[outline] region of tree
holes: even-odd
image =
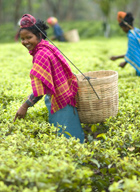
[[[2,23],[2,0],[0,0],[0,23]]]
[[[140,26],[140,21],[139,20],[140,14],[139,9],[140,5],[140,1],[138,0],[134,0],[136,1],[131,2],[131,11],[135,19],[137,24]]]
[[[61,20],[63,20],[65,18],[67,20],[69,20],[73,18],[73,11],[75,4],[76,0],[66,0],[68,1],[60,0],[46,0],[47,4],[47,8],[49,6],[50,9],[52,13],[51,14]]]
[[[32,13],[32,1],[30,0],[28,0],[27,4],[28,2],[28,11],[31,15]]]
[[[109,37],[110,31],[110,25],[108,20],[109,20],[110,11],[111,9],[111,2],[114,0],[95,0],[99,5],[101,10],[103,14],[103,27],[104,35],[105,37]]]
[[[69,0],[68,9],[66,9],[70,11],[67,11],[66,18],[68,20],[74,19],[73,18],[73,11],[75,3],[75,0]]]
[[[103,24],[104,36],[108,37],[110,32],[110,28],[109,19],[112,7],[122,8],[120,9],[123,11],[125,11],[130,2],[130,0],[116,0],[118,1],[114,0],[93,0],[97,3],[98,3],[103,14]]]
[[[14,24],[17,25],[17,23],[20,17],[20,9],[22,1],[23,0],[16,0],[15,5],[14,19]]]
[[[51,8],[52,14],[53,16],[58,17],[59,16],[58,12],[59,14],[59,10],[61,6],[62,1],[60,0],[55,1],[51,0],[46,0],[47,4],[48,7],[49,5],[50,10]]]

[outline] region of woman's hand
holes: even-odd
[[[27,111],[29,106],[25,103],[18,109],[18,110],[15,116],[14,121],[15,122],[18,117],[20,119],[25,117]]]
[[[119,65],[119,67],[124,68],[127,63],[126,60],[125,62],[121,62]]]
[[[117,56],[113,56],[109,58],[114,61],[119,58]]]

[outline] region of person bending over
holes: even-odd
[[[119,23],[119,25],[124,32],[127,33],[128,41],[128,46],[126,54],[117,56],[112,56],[110,59],[114,61],[121,58],[124,58],[125,61],[120,63],[119,66],[123,68],[125,67],[127,63],[131,64],[131,65],[136,71],[136,75],[140,76],[140,29],[137,28],[133,26],[133,23],[134,19],[132,14],[131,13],[127,13],[125,12],[119,11],[117,15],[117,19]]]
[[[66,41],[64,35],[63,31],[59,24],[58,25],[58,21],[57,18],[53,17],[49,17],[47,20],[47,23],[53,28],[54,36],[50,38],[52,39],[50,40],[57,40],[62,42]]]
[[[14,121],[18,118],[24,118],[28,109],[41,99],[45,94],[45,103],[49,113],[49,123],[57,127],[59,123],[59,125],[66,126],[66,131],[70,133],[74,138],[79,138],[81,143],[85,142],[84,141],[84,133],[81,125],[76,107],[76,99],[75,97],[77,93],[78,89],[78,85],[77,80],[75,76],[72,72],[70,67],[65,59],[58,49],[47,41],[45,39],[47,35],[45,30],[49,28],[44,22],[40,20],[36,20],[32,15],[26,14],[21,17],[19,34],[21,39],[21,43],[29,50],[29,54],[33,56],[33,65],[30,72],[31,84],[33,93],[29,96],[26,102],[22,104],[22,105],[18,110],[15,116]],[[68,134],[63,133],[67,137],[69,137]],[[62,130],[59,131],[62,132]]]

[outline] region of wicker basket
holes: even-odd
[[[74,30],[71,30],[67,32],[64,33],[64,35],[65,39],[69,42],[78,42],[80,39],[79,34],[77,29],[72,29]]]
[[[106,118],[108,118],[111,116],[116,116],[118,112],[118,73],[114,71],[96,71],[92,72],[84,73],[84,75],[90,77],[90,81],[91,85],[89,83],[87,79],[84,79],[84,76],[81,74],[76,75],[78,80],[78,85],[79,87],[77,97],[77,108],[79,116],[81,123],[92,124],[97,123],[104,122]],[[91,86],[92,85],[97,94],[98,95],[96,95]]]

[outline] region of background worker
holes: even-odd
[[[123,68],[125,67],[127,63],[129,63],[133,66],[136,71],[136,75],[140,76],[140,29],[133,27],[133,23],[134,19],[132,14],[120,11],[119,13],[118,11],[117,19],[119,23],[119,25],[124,32],[127,33],[128,41],[128,48],[126,54],[117,56],[112,56],[110,59],[114,61],[121,58],[124,58],[125,61],[120,63],[120,65],[119,66]]]
[[[53,27],[54,36],[50,39],[53,40],[54,40],[63,41],[61,42],[66,41],[64,37],[64,35],[63,31],[58,23],[58,22],[57,18],[53,17],[49,17],[47,20],[47,23],[52,27]]]

